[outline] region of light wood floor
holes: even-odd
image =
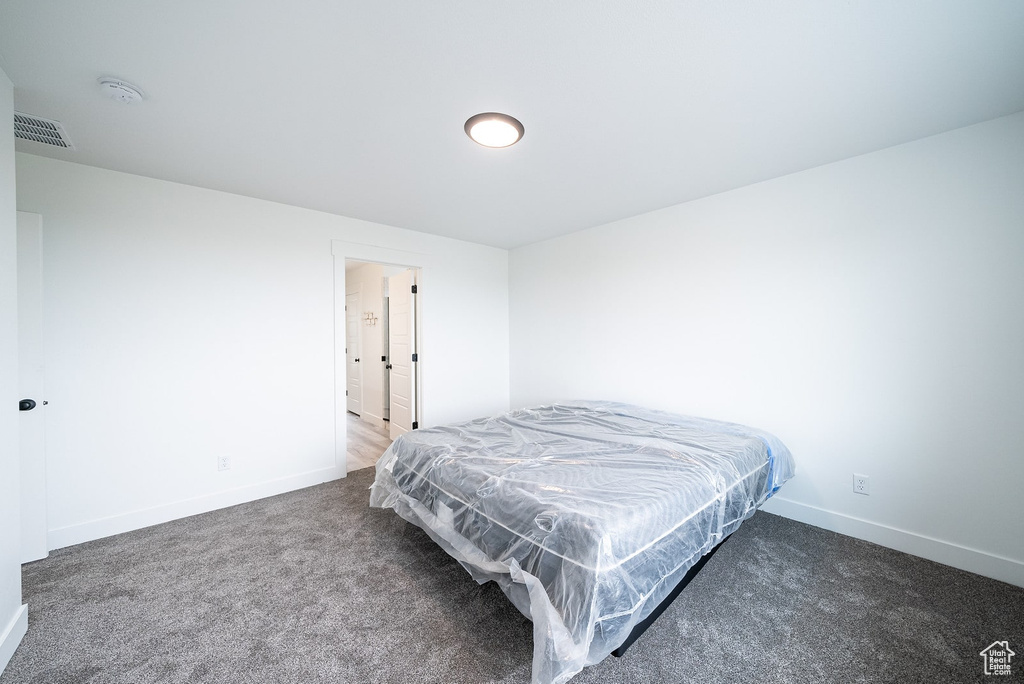
[[[386,422],[384,427],[378,428],[369,423],[352,413],[347,413],[347,468],[349,472],[359,469],[373,466],[379,458],[391,443]]]

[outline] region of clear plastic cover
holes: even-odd
[[[479,582],[496,581],[515,606],[534,623],[534,684],[564,683],[585,666],[601,661],[624,641],[635,625],[651,613],[699,558],[732,532],[795,473],[793,459],[784,445],[770,434],[741,425],[683,416],[610,402],[575,402],[513,411],[501,416],[407,433],[394,442],[378,462],[369,505],[389,508],[423,529]]]

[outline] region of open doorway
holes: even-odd
[[[417,354],[416,337],[418,268],[354,259],[345,259],[345,389],[347,471],[372,465],[391,441],[404,432],[418,427]]]

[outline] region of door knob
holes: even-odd
[[[360,360],[359,358],[355,358],[354,361],[355,362],[357,363],[361,361]]]
[[[35,400],[29,399],[24,399],[19,401],[19,411],[29,411],[35,408],[37,404]]]

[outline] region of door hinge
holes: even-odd
[[[418,429],[418,422],[414,421],[412,424],[412,429]]]
[[[418,292],[418,288],[416,284],[413,284],[411,287],[411,291],[413,294],[417,294]]]
[[[418,355],[417,353],[413,353],[412,356],[412,362],[418,362]]]
[[[345,394],[347,397],[349,393],[348,390],[346,390]]]

